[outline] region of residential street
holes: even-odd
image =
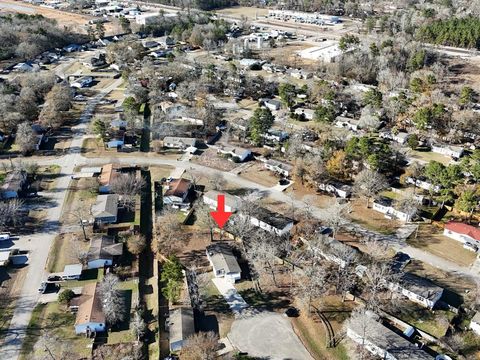
[[[118,79],[94,98],[90,100],[80,118],[80,124],[73,128],[73,137],[68,154],[51,162],[61,166],[61,176],[57,179],[55,191],[43,193],[54,206],[47,210],[47,220],[43,227],[37,232],[28,237],[28,243],[32,246],[24,250],[31,250],[28,265],[28,272],[22,287],[20,298],[17,302],[15,311],[11,321],[8,333],[2,346],[2,360],[11,360],[18,359],[27,326],[30,320],[32,312],[38,302],[39,294],[37,290],[41,282],[46,276],[45,267],[51,245],[60,228],[59,220],[62,214],[62,210],[71,178],[75,167],[81,160],[81,148],[87,127],[95,107],[104,96],[121,84],[122,80]]]

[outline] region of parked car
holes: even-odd
[[[464,248],[471,251],[476,252],[478,251],[478,246],[469,242],[465,242],[463,246],[463,248]]]
[[[38,289],[38,292],[42,294],[49,293],[58,292],[60,289],[60,285],[52,282],[44,281],[43,281]]]
[[[298,317],[299,315],[299,310],[297,308],[293,307],[289,307],[285,312],[284,315],[288,317]]]
[[[409,255],[402,252],[398,252],[393,256],[392,261],[392,269],[395,271],[401,271],[410,263],[411,259]]]
[[[60,275],[50,275],[47,277],[47,281],[50,282],[54,282],[61,281],[62,279]]]
[[[10,240],[11,236],[10,233],[0,233],[0,241],[3,241]]]

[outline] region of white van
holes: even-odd
[[[2,241],[9,240],[11,236],[10,237],[10,233],[0,233],[0,241]]]

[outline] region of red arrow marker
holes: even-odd
[[[225,195],[221,194],[220,193],[217,197],[217,211],[214,211],[210,212],[210,214],[217,224],[220,229],[222,229],[232,214],[232,212],[226,212],[225,209]]]

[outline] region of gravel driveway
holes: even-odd
[[[241,318],[237,318],[233,324],[228,337],[233,345],[242,352],[246,352],[251,356],[266,358],[273,360],[282,360],[286,359],[293,360],[313,360],[293,330],[289,319],[277,313],[271,312],[261,312],[256,314],[246,315]]]

